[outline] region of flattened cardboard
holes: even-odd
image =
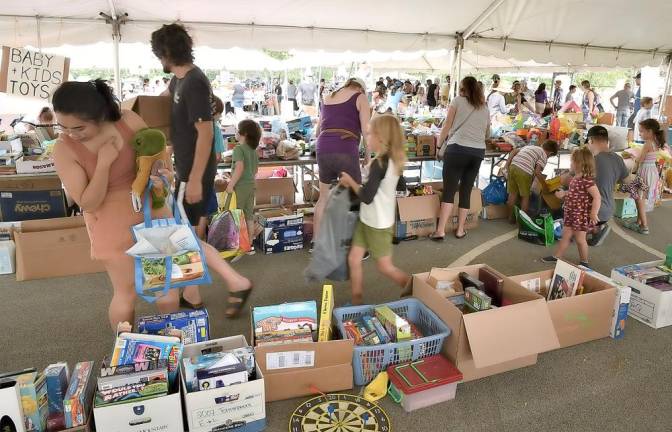
[[[278,206],[291,205],[295,204],[295,199],[296,187],[293,179],[289,177],[283,178],[275,178],[259,179],[255,180],[256,191],[255,194],[256,205],[274,205]]]
[[[101,272],[105,271],[103,263],[91,259],[90,252],[90,241],[81,217],[26,221],[22,223],[22,232],[14,232],[16,247],[16,273],[17,281],[21,281]]]
[[[265,377],[266,402],[282,400],[311,395],[318,391],[326,393],[353,389],[353,374],[352,361],[354,344],[352,340],[335,340],[330,341],[272,346],[256,347],[255,351],[258,364]],[[314,367],[307,367],[287,369],[267,370],[266,355],[270,353],[286,352],[287,351],[314,351]]]
[[[565,298],[548,301],[547,304],[561,348],[567,347],[607,337],[610,333],[615,299],[617,292],[615,287],[586,273],[583,280],[584,294]],[[545,271],[510,277],[517,283],[531,279],[540,278],[541,282],[541,293],[544,297],[548,291],[548,284],[552,278],[554,270]]]
[[[485,265],[473,265],[462,267],[443,269],[434,269],[429,273],[413,275],[413,295],[422,301],[444,321],[452,330],[451,334],[444,343],[442,352],[463,372],[464,382],[534,364],[537,359],[537,353],[557,348],[559,344],[544,300],[539,295],[530,292],[508,278],[504,277],[504,298],[507,306],[493,310],[464,315],[449,299],[444,299],[431,284],[437,280],[457,280],[459,272],[464,271],[474,276],[478,276],[478,271]],[[491,342],[494,337],[490,334],[481,335],[487,330],[515,345],[507,349],[504,353],[494,353],[492,357],[486,344]],[[504,334],[502,328],[516,329],[522,324],[532,327],[520,336]],[[471,317],[470,328],[472,335],[468,335],[465,318]],[[486,342],[477,341],[478,336],[486,338]],[[475,352],[471,351],[472,337],[475,345]],[[499,321],[510,321],[503,326]],[[484,318],[482,314],[491,314]],[[483,318],[483,326],[479,325]]]

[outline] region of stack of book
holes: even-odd
[[[661,291],[672,291],[672,269],[665,265],[645,267],[641,265],[632,265],[630,266],[622,267],[621,272],[630,278],[657,289]]]

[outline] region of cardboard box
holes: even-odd
[[[284,178],[273,178],[257,179],[255,182],[256,189],[255,196],[256,204],[257,206],[264,205],[283,206],[295,204],[295,199],[296,187],[293,178],[286,177]]]
[[[465,229],[474,229],[478,227],[479,221],[479,215],[483,207],[482,204],[482,194],[480,189],[473,187],[470,197],[470,206],[467,217]],[[451,217],[446,226],[446,233],[451,233],[457,229],[458,225],[459,197],[459,192],[456,192],[454,200],[454,205]]]
[[[257,246],[266,254],[272,254],[287,251],[303,249],[303,215],[283,210],[261,210],[255,217],[256,221],[264,230],[256,240]]]
[[[21,281],[100,272],[106,271],[101,262],[92,260],[90,256],[90,242],[84,222],[83,217],[71,217],[54,219],[26,221],[22,224],[22,232],[15,232],[16,252],[16,265],[17,281]]]
[[[353,371],[352,367],[353,347],[353,340],[333,340],[323,342],[301,343],[271,346],[255,347],[257,361],[265,379],[266,399],[269,402],[313,395],[317,390],[326,393],[353,389]],[[279,368],[279,355],[290,360],[295,357],[293,353],[302,353],[297,357],[303,360],[302,365],[295,364],[290,361],[287,368]]]
[[[0,240],[0,274],[13,274],[16,270],[16,249],[15,244],[13,240]]]
[[[617,290],[615,284],[596,277],[594,272],[586,272],[583,282],[584,293],[580,295],[553,300],[547,302],[548,308],[561,348],[567,347],[603,338],[609,337],[612,325],[613,311]],[[545,299],[553,275],[554,269],[522,275],[511,276],[510,279],[518,283],[539,279],[540,293]]]
[[[14,232],[21,231],[21,227],[22,221],[15,221],[13,222],[0,222],[0,241],[9,240],[14,240]]]
[[[614,311],[610,333],[610,336],[615,339],[620,339],[624,337],[625,329],[625,324],[627,319],[631,294],[631,287],[630,286],[617,286],[617,293],[614,305]]]
[[[487,220],[509,219],[509,213],[508,208],[506,204],[491,204],[483,207],[481,215],[482,219]]]
[[[103,407],[93,409],[96,429],[99,432],[144,432],[148,431],[181,432],[185,430],[182,414],[181,392],[179,388],[176,392],[168,395],[147,400]]]
[[[416,146],[415,148],[416,156],[421,157],[430,157],[436,155],[436,137],[432,135],[418,135],[416,141]]]
[[[303,184],[303,196],[304,202],[316,202],[319,198],[320,194],[319,189],[319,185],[317,180],[305,180]]]
[[[437,219],[440,205],[438,195],[433,194],[422,196],[411,196],[403,198],[397,198],[398,216],[395,226],[395,238],[402,239],[414,235],[421,237],[429,235],[436,230]]]
[[[458,280],[458,274],[463,271],[477,278],[479,269],[487,266],[480,264],[446,269],[433,269],[428,273],[417,274],[413,276],[413,295],[424,303],[445,322],[452,331],[444,343],[443,352],[464,375],[465,382],[535,364],[539,353],[557,349],[560,345],[545,300],[540,296],[527,290],[507,277],[503,276],[503,298],[507,306],[464,315],[457,306],[437,292],[435,286],[440,281]]]
[[[657,329],[672,325],[672,291],[662,291],[626,276],[623,271],[623,266],[612,270],[611,277],[613,280],[631,288],[631,294],[630,303],[628,315],[653,328]],[[638,264],[644,267],[655,266],[665,264],[663,260]]]
[[[42,159],[38,156],[25,156],[16,161],[15,164],[17,174],[26,174],[45,173],[56,172],[54,159]]]
[[[136,96],[136,97],[123,101],[121,105],[122,109],[126,109],[134,111],[144,120],[148,127],[159,129],[166,135],[167,139],[170,139],[171,112],[172,106],[172,101],[171,96]]]
[[[247,432],[254,432],[263,430],[266,425],[265,396],[265,377],[257,362],[256,375],[255,380],[240,384],[189,393],[185,390],[184,397],[185,412],[190,432],[196,432],[241,428]],[[182,358],[188,358],[208,353],[224,351],[249,346],[244,336],[240,335],[231,337],[185,346]],[[184,374],[180,373],[182,388],[186,389]]]

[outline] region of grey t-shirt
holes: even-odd
[[[465,97],[459,96],[451,101],[451,106],[455,108],[456,112],[451,131],[452,137],[448,140],[448,144],[458,144],[462,146],[480,149],[485,149],[486,129],[490,121],[488,108],[486,104],[475,110]],[[459,125],[459,129],[455,130]]]
[[[630,99],[634,98],[634,94],[630,91],[624,89],[615,93],[614,95],[617,99],[617,110],[622,111],[629,110],[630,104]]]
[[[621,156],[610,151],[600,153],[595,157],[596,165],[596,184],[601,196],[601,205],[598,214],[598,219],[602,222],[608,221],[612,216],[614,212],[614,203],[613,194],[616,184],[630,175]]]

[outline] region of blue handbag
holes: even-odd
[[[167,237],[181,229],[181,234],[187,233],[184,228],[188,228],[189,238],[183,238],[180,244],[181,249],[172,251],[172,253],[156,253],[145,256],[128,253],[135,259],[135,289],[138,296],[151,303],[164,296],[172,289],[195,285],[210,284],[212,280],[205,259],[205,255],[199,239],[185,214],[182,202],[184,195],[185,183],[181,183],[177,200],[169,196],[167,200],[172,201],[173,218],[166,218],[152,219],[150,192],[152,185],[151,179],[145,191],[143,208],[144,222],[136,225],[131,228],[133,236],[136,241],[150,234],[163,245],[171,242]]]

